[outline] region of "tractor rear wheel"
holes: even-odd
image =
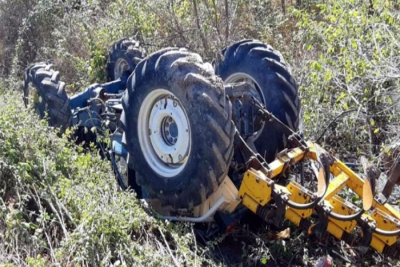
[[[72,114],[70,107],[70,101],[65,90],[65,83],[60,80],[60,76],[58,71],[53,70],[51,65],[45,64],[37,64],[27,69],[25,80],[25,101],[28,101],[29,91],[29,82],[31,82],[38,92],[38,97],[34,104],[35,109],[40,118],[44,118],[47,111],[48,115],[48,122],[50,126],[56,127],[60,127],[63,132],[70,124]]]
[[[253,85],[259,94],[260,98],[267,110],[271,112],[281,121],[292,129],[297,132],[299,125],[300,102],[298,94],[298,86],[291,74],[281,54],[270,46],[256,40],[242,40],[231,45],[222,50],[221,54],[215,62],[215,72],[223,79],[225,83],[233,83],[246,81]],[[276,129],[265,128],[261,126],[260,130],[257,131],[252,138],[258,153],[262,155],[268,162],[275,158],[276,153],[285,148],[287,144],[287,137],[282,132]]]
[[[138,62],[145,57],[145,53],[144,49],[139,46],[139,42],[129,38],[124,38],[116,42],[115,42],[109,52],[109,60],[107,66],[107,72],[109,80],[116,80],[123,76],[126,72],[130,75],[134,70]]]
[[[184,49],[168,48],[151,55],[138,65],[133,75],[128,79],[128,88],[123,99],[123,105],[124,111],[121,118],[124,131],[123,141],[125,141],[130,160],[129,164],[135,169],[138,184],[144,186],[148,198],[157,200],[163,206],[169,206],[175,211],[182,209],[190,213],[193,207],[205,201],[208,196],[215,191],[226,175],[233,155],[233,139],[235,128],[231,119],[231,104],[225,95],[223,83],[215,74],[211,65],[203,62],[198,54],[188,52]]]

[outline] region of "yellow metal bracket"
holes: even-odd
[[[274,183],[273,179],[285,171],[287,167],[304,159],[319,161],[319,153],[328,153],[316,144],[309,142],[306,149],[300,147],[284,151],[272,162],[268,164],[269,168],[268,174],[251,168],[245,172],[239,191],[239,196],[242,200],[242,204],[258,215],[272,199],[277,203],[284,203],[284,217],[298,226],[304,226],[304,222],[315,212],[322,212],[326,222],[326,231],[339,239],[343,239],[345,233],[352,233],[357,227],[358,217],[361,222],[365,221],[369,223],[363,223],[363,230],[367,229],[371,233],[370,246],[381,252],[387,247],[393,246],[400,238],[396,231],[400,228],[400,213],[391,206],[372,199],[372,209],[361,216],[363,210],[336,195],[345,188],[349,188],[362,199],[368,185],[365,181],[340,161],[332,157],[332,161],[329,170],[334,177],[330,182],[322,198],[319,202],[318,208],[305,208],[304,204],[309,204],[316,199],[316,194],[308,190],[295,182],[290,182],[285,187]],[[292,204],[288,206],[289,202],[304,205],[299,210]],[[307,223],[308,232],[312,232],[313,226]],[[369,206],[365,204],[363,208],[371,206],[371,201]],[[379,229],[382,231],[378,233],[374,229]],[[384,231],[393,231],[388,233]]]

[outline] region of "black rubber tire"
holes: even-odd
[[[226,175],[233,155],[233,139],[235,128],[231,118],[231,104],[225,94],[222,80],[215,75],[211,65],[203,63],[199,55],[175,48],[168,48],[157,52],[140,62],[135,71],[128,80],[128,88],[123,98],[123,111],[121,119],[124,131],[123,141],[126,145],[130,160],[130,164],[136,172],[137,184],[144,186],[148,198],[158,200],[162,206],[170,206],[175,211],[179,209],[186,209],[189,213],[193,207],[203,202],[209,195],[215,191]],[[138,118],[141,105],[148,94],[158,88],[163,88],[173,93],[180,101],[187,114],[191,130],[191,151],[185,167],[180,173],[173,177],[166,178],[156,173],[147,162],[143,154],[138,138]]]
[[[44,118],[46,111],[48,114],[48,122],[50,126],[56,127],[60,127],[62,132],[68,127],[69,127],[72,115],[69,103],[71,102],[65,91],[65,83],[60,80],[59,72],[52,69],[52,65],[51,65],[41,63],[28,68],[26,72],[25,83],[32,82],[33,86],[37,89],[41,98],[40,102],[35,103],[35,108],[40,118]],[[25,88],[27,88],[26,84]]]
[[[141,190],[140,186],[137,185],[136,180],[136,176],[134,170],[130,169],[127,165],[126,169],[124,174],[123,171],[117,164],[117,169],[116,169],[113,164],[113,170],[118,184],[121,188],[122,190],[126,190],[130,189],[135,191],[139,197],[137,198],[141,198]],[[126,175],[126,180],[120,180],[118,176],[118,173],[122,176]],[[117,157],[118,155],[113,152],[112,151],[112,155],[117,162]],[[121,177],[122,179],[125,177]],[[115,163],[118,164],[118,162]]]
[[[128,168],[128,184],[123,186],[125,186],[125,188],[129,188],[135,192],[138,199],[142,199],[143,197],[142,190],[141,186],[138,185],[136,181],[136,174],[134,170],[130,168]]]
[[[115,68],[117,68],[118,63],[121,59],[126,61],[129,65],[129,69],[127,71],[129,75],[133,72],[139,60],[143,59],[145,57],[145,53],[144,49],[139,46],[139,42],[129,38],[124,38],[114,43],[112,47],[109,51],[109,57],[107,65],[107,70],[108,80],[112,81],[118,79],[115,75]]]
[[[242,40],[231,45],[223,49],[221,55],[215,60],[214,64],[215,72],[225,81],[232,75],[236,73],[244,73],[251,77],[258,84],[259,88],[263,95],[265,107],[271,112],[280,120],[296,132],[299,126],[300,115],[300,102],[298,94],[298,86],[291,74],[281,54],[270,46],[256,40]],[[274,160],[276,153],[287,147],[287,137],[282,132],[276,129],[268,129],[264,128],[254,143],[257,150],[268,162]]]

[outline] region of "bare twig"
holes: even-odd
[[[204,33],[202,29],[198,12],[197,1],[198,0],[193,0],[193,8],[195,15],[197,27],[203,44],[203,46],[206,52],[206,54],[209,50],[208,44]]]
[[[178,262],[172,252],[166,239],[164,234],[163,234],[162,230],[159,230],[160,233],[168,250],[169,253],[174,262],[174,264],[178,267],[180,266]]]

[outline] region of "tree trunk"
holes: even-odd
[[[193,0],[193,6],[196,19],[196,22],[199,33],[206,53],[209,51],[208,44],[204,33],[202,29],[198,12],[197,4],[197,0]]]
[[[225,13],[226,21],[225,38],[225,45],[228,45],[229,33],[229,7],[228,0],[225,0]]]

